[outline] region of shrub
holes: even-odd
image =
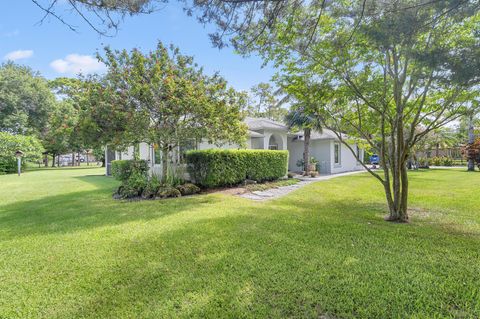
[[[160,187],[156,195],[157,198],[179,197],[181,197],[181,195],[180,191],[172,186],[166,185]]]
[[[433,157],[430,161],[432,165],[437,166],[453,166],[453,159],[446,157]]]
[[[176,187],[180,192],[182,196],[188,195],[192,195],[200,192],[200,188],[197,186],[191,183],[185,183],[187,184],[180,185]]]
[[[433,157],[430,161],[433,166],[442,166],[443,162],[442,164],[442,159],[439,157]]]
[[[419,168],[429,168],[430,164],[430,159],[426,158],[419,158],[418,160],[418,164]]]
[[[443,165],[446,166],[453,166],[453,160],[447,157],[444,157],[443,160]]]
[[[185,183],[184,176],[185,173],[185,169],[183,165],[173,165],[168,167],[168,170],[166,180],[166,184],[176,187],[177,186]]]
[[[262,151],[249,150],[251,151],[246,151],[247,156],[245,164],[246,168],[246,178],[254,180],[258,182],[271,181],[286,176],[288,165],[288,151],[260,150]]]
[[[148,199],[155,198],[156,194],[157,194],[159,189],[161,186],[161,182],[159,178],[155,175],[153,175],[147,183],[147,184],[143,191],[142,196],[144,198]]]
[[[310,165],[314,165],[317,169],[319,162],[316,158],[312,156],[309,161]],[[302,158],[298,160],[297,159],[296,166],[303,169],[304,165],[304,159]]]
[[[250,179],[259,182],[275,180],[284,176],[287,174],[288,157],[288,151],[258,150],[210,150],[191,151],[187,153],[187,168],[191,178],[197,184],[203,187],[209,187],[230,186],[239,184],[245,180]]]
[[[143,192],[147,185],[148,181],[146,175],[136,172],[131,174],[127,180],[120,186],[118,191],[118,195],[123,198],[132,198],[140,196]]]
[[[123,182],[127,181],[132,174],[136,173],[147,176],[148,169],[148,165],[147,161],[143,160],[114,160],[111,164],[112,174],[116,179]]]
[[[116,179],[121,181],[122,183],[117,192],[118,196],[122,198],[130,198],[137,197],[143,194],[144,190],[147,189],[148,181],[147,175],[148,169],[148,163],[143,160],[116,160],[112,162],[112,174]]]

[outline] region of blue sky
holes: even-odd
[[[101,68],[94,59],[95,51],[107,45],[117,49],[125,49],[139,48],[144,51],[153,50],[158,40],[166,44],[172,43],[179,47],[184,54],[193,55],[197,63],[205,68],[207,74],[218,70],[236,89],[245,90],[258,83],[269,81],[274,72],[271,67],[261,68],[262,61],[257,57],[244,58],[235,54],[231,48],[220,50],[212,47],[208,37],[208,31],[192,17],[188,17],[176,2],[169,3],[164,9],[152,14],[125,18],[117,35],[112,38],[100,36],[76,16],[59,8],[58,12],[70,23],[78,27],[78,32],[73,32],[53,18],[46,19],[43,24],[38,25],[44,13],[29,0],[21,1],[2,1],[0,5],[0,58],[3,62],[9,58],[14,59],[16,63],[28,65],[49,79],[61,76],[74,76],[78,69],[93,72],[101,72]]]

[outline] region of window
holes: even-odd
[[[269,150],[278,150],[278,145],[269,145]]]
[[[334,162],[336,165],[340,165],[341,161],[340,145],[339,143],[335,143],[334,146]]]

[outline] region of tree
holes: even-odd
[[[310,152],[309,154],[311,131],[317,131],[321,133],[323,130],[321,121],[318,116],[314,114],[314,112],[310,111],[306,106],[297,106],[293,106],[291,110],[287,114],[285,117],[285,121],[289,128],[294,128],[303,130],[304,134],[304,150],[303,154],[304,168],[305,175],[309,175],[310,171]]]
[[[282,107],[288,100],[288,95],[282,94],[283,93],[281,89],[274,89],[271,84],[267,83],[259,83],[251,88],[253,99],[250,99],[247,112],[250,116],[257,117],[265,117],[277,121],[282,121],[287,113],[287,109]]]
[[[194,62],[192,58],[180,54],[178,49],[173,47],[169,49],[159,43],[155,51],[145,54],[135,49],[131,51],[115,51],[105,47],[105,56],[98,58],[109,67],[103,80],[92,84],[90,95],[99,97],[95,99],[90,99],[94,123],[99,127],[103,126],[103,117],[108,116],[108,126],[119,128],[116,132],[112,132],[110,143],[125,145],[133,145],[143,142],[154,144],[162,151],[162,176],[164,183],[167,178],[169,162],[168,157],[169,151],[186,142],[206,140],[212,143],[224,143],[229,142],[243,144],[246,136],[246,128],[241,119],[239,97],[233,89],[227,87],[226,81],[217,74],[208,77]],[[99,105],[102,111],[95,110]]]
[[[437,129],[430,132],[424,136],[424,145],[426,150],[435,149],[435,156],[438,157],[440,156],[439,152],[440,150],[458,145],[458,141],[457,137],[455,133],[452,129],[446,127],[442,127]]]
[[[464,117],[461,120],[460,126],[467,126],[467,132],[463,131],[463,133],[467,133],[468,140],[467,143],[468,149],[472,150],[475,149],[475,121],[479,122],[478,115],[480,108],[480,104],[477,99],[472,102],[470,106],[467,110]],[[476,154],[471,152],[467,154],[467,171],[475,171],[475,166]]]
[[[22,163],[24,167],[26,161],[36,161],[40,159],[43,151],[40,141],[34,136],[27,136],[18,134],[14,134],[6,132],[0,132],[0,174],[11,173],[16,172],[17,168],[17,161],[15,155],[16,151],[21,151],[23,154],[23,159]]]
[[[56,100],[49,88],[46,80],[37,73],[27,67],[18,65],[12,62],[8,62],[0,66],[0,130],[17,134],[35,135],[41,137],[45,132],[50,114],[55,107]]]
[[[101,162],[102,163],[102,167],[105,167],[106,163],[105,162],[105,147],[103,146],[99,146],[92,149],[92,153],[96,160]]]
[[[299,1],[283,2],[260,1],[241,4],[243,9],[250,8],[252,13],[246,13],[252,19],[242,26],[243,19],[235,20],[236,15],[231,11],[236,3],[216,4],[215,12],[210,2],[203,5],[206,22],[215,21],[221,27],[227,16],[234,20],[233,24],[223,24],[232,34],[231,43],[244,55],[257,50],[267,61],[272,61],[282,68],[282,73],[297,77],[294,85],[305,88],[312,84],[330,86],[334,95],[332,101],[318,109],[325,127],[333,130],[341,141],[357,156],[345,136],[367,143],[371,149],[380,155],[383,172],[382,176],[365,165],[366,169],[383,184],[389,210],[387,220],[403,222],[408,221],[408,180],[406,162],[415,144],[425,135],[456,119],[461,113],[471,97],[469,90],[480,81],[478,74],[467,69],[479,65],[478,34],[473,31],[479,29],[478,3],[474,1],[443,1],[426,3],[421,1],[395,1],[389,2],[363,1],[354,3],[318,1],[306,2]]]
[[[71,150],[71,145],[72,135],[78,120],[78,115],[72,104],[67,100],[63,100],[58,103],[58,107],[56,109],[50,116],[47,130],[43,137],[42,142],[47,153],[52,155],[53,159],[52,164],[53,168],[55,165],[55,157],[65,153]]]
[[[160,0],[70,0],[66,1],[50,0],[31,0],[31,2],[43,11],[44,15],[40,21],[42,24],[47,17],[52,17],[73,31],[77,32],[77,27],[65,19],[60,12],[69,11],[79,16],[89,27],[102,36],[111,36],[115,34],[118,29],[120,22],[128,15],[148,14],[156,10],[155,3],[163,3],[168,1]],[[60,11],[56,9],[60,7]]]

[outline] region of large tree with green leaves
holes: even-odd
[[[5,131],[17,134],[32,134],[40,137],[44,134],[47,127],[50,114],[55,108],[56,101],[55,97],[48,86],[48,82],[37,73],[27,67],[15,64],[11,62],[0,65],[0,131]]]
[[[255,117],[263,117],[278,121],[282,121],[288,110],[284,106],[288,100],[288,96],[283,92],[281,88],[275,88],[269,83],[264,83],[262,82],[252,87],[250,91],[250,97],[247,110],[248,115]]]
[[[246,128],[241,119],[241,104],[237,92],[227,86],[226,81],[217,74],[208,76],[196,65],[191,57],[180,54],[177,48],[168,48],[159,43],[155,50],[146,54],[135,49],[130,52],[113,50],[106,48],[105,55],[98,58],[109,67],[107,73],[101,81],[92,83],[90,94],[97,95],[97,99],[91,100],[94,116],[98,120],[109,116],[108,125],[118,128],[117,133],[113,132],[111,142],[124,145],[145,142],[154,144],[162,151],[162,178],[167,179],[169,161],[168,156],[170,150],[189,141],[207,140],[212,143],[225,143],[230,142],[243,144],[246,136]],[[102,121],[93,121],[102,126]],[[111,112],[105,112],[108,108]]]
[[[58,156],[72,150],[72,137],[78,121],[78,113],[69,100],[64,100],[59,102],[56,108],[50,115],[47,128],[42,140],[46,153],[52,155],[52,167],[55,167],[55,156]],[[48,166],[48,161],[46,160],[44,165]]]
[[[459,116],[472,97],[469,91],[478,84],[480,59],[478,1],[460,1],[456,0],[432,1],[409,0],[397,1],[319,1],[255,1],[225,2],[219,1],[196,3],[203,13],[203,22],[216,22],[220,30],[213,39],[220,47],[225,41],[223,35],[228,34],[233,45],[242,53],[258,52],[268,61],[274,61],[292,80],[290,85],[296,87],[329,86],[333,93],[333,99],[319,110],[325,126],[335,131],[339,139],[357,156],[355,151],[349,146],[352,138],[367,144],[369,148],[380,155],[383,174],[364,167],[383,184],[389,211],[388,220],[404,222],[408,220],[408,181],[406,162],[415,144],[432,130],[436,130]]]

